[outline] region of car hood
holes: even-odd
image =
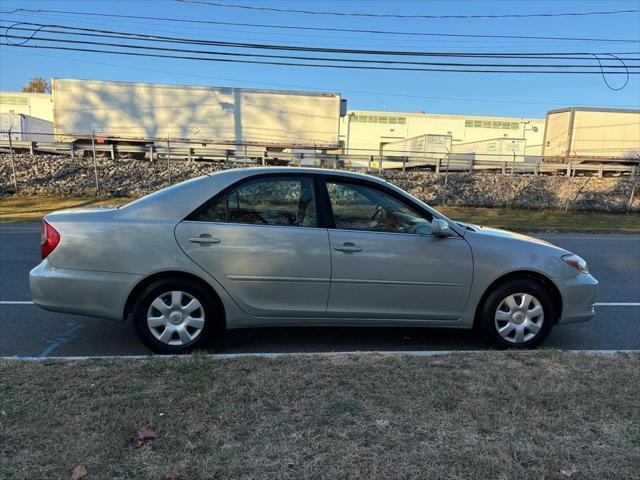
[[[490,237],[494,237],[504,239],[510,239],[523,241],[556,248],[560,248],[550,242],[526,235],[518,233],[500,229],[476,225],[464,222],[455,222],[457,223],[468,231],[473,231],[475,234]]]

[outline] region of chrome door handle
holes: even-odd
[[[199,237],[193,237],[189,238],[189,241],[193,243],[202,244],[213,244],[222,242],[219,238],[215,238],[209,235],[202,235]]]
[[[338,245],[334,246],[334,250],[348,252],[361,252],[362,248],[355,245],[354,243],[350,242],[346,242],[342,245]]]

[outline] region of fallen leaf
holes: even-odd
[[[152,426],[149,425],[137,431],[137,437],[134,442],[134,447],[139,448],[147,441],[152,440],[156,438],[156,434]]]
[[[78,480],[86,476],[88,473],[87,468],[82,465],[78,465],[72,469],[71,480]]]
[[[280,408],[280,412],[284,414],[289,414],[291,411],[291,407],[290,407],[286,405],[281,405]]]
[[[156,438],[156,434],[152,426],[147,426],[137,431],[138,439],[143,441],[148,440],[152,440]]]

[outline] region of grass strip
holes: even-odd
[[[516,231],[534,232],[541,231],[608,233],[640,233],[640,213],[618,214],[598,212],[535,210],[466,207],[452,206],[438,206],[437,209],[450,218],[480,225]],[[50,212],[66,208],[89,206],[121,205],[132,200],[131,198],[84,198],[62,197],[23,197],[15,196],[2,199],[0,203],[0,222],[5,223],[40,221],[43,216]]]
[[[637,478],[640,455],[640,354],[627,353],[604,356],[543,351],[463,353],[429,357],[390,356],[386,355],[216,359],[210,356],[74,361],[50,360],[39,362],[0,361],[0,478],[69,478],[74,467],[86,468],[89,478],[250,478],[254,479],[345,478],[617,478]]]
[[[33,222],[40,221],[43,216],[57,210],[90,206],[117,206],[131,201],[130,198],[77,197],[45,197],[41,196],[29,197],[13,196],[0,199],[0,222],[5,223],[28,222]]]
[[[516,231],[531,232],[549,231],[566,232],[602,233],[640,233],[640,213],[625,214],[598,212],[542,210],[510,209],[446,206],[434,207],[450,218],[479,225]]]

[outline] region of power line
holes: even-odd
[[[35,45],[17,45],[9,43],[0,43],[0,45],[9,46],[16,48],[29,48],[97,53],[143,57],[164,58],[231,63],[260,64],[264,65],[321,68],[349,69],[362,70],[397,71],[433,72],[456,73],[496,73],[519,74],[601,74],[601,71],[567,70],[563,71],[553,70],[528,70],[514,69],[508,70],[463,68],[459,69],[441,68],[410,68],[375,66],[341,65],[312,64],[306,63],[261,61],[220,58],[186,56],[117,51],[70,47]],[[606,74],[638,75],[640,72],[606,71]]]
[[[135,45],[119,43],[86,41],[62,38],[41,37],[33,38],[36,33],[45,31],[40,26],[31,36],[11,35],[7,34],[3,35],[7,40],[10,38],[24,40],[17,45],[23,45],[32,40],[40,41],[102,46],[172,52],[239,57],[264,58],[295,60],[356,63],[395,65],[448,66],[463,67],[536,68],[593,68],[602,70],[611,68],[618,69],[640,68],[640,65],[626,65],[623,61],[621,65],[602,65],[601,63],[593,65],[575,64],[544,64],[484,63],[438,62],[426,62],[402,61],[379,59],[360,59],[279,55],[244,53],[188,49],[167,48],[163,47]],[[70,35],[84,35],[101,37],[106,35],[100,35],[80,33],[74,33]],[[128,36],[112,36],[108,38],[117,38],[132,39]],[[158,40],[140,39],[133,37],[137,40],[156,41],[168,41],[166,40]],[[46,31],[51,33],[65,33],[67,32]],[[20,28],[13,28],[17,30],[28,30]],[[622,61],[616,57],[615,61]],[[592,60],[586,58],[583,60]]]
[[[506,104],[541,105],[547,106],[562,103],[555,101],[539,102],[508,99],[504,99],[456,97],[429,96],[373,91],[368,91],[340,88],[339,90],[344,93],[368,95],[387,97],[408,98],[422,100],[433,100],[444,101]],[[303,91],[328,91],[333,89],[323,87],[283,83],[269,82],[216,76],[172,70],[148,68],[136,66],[134,70],[166,74],[176,76],[224,81],[290,89],[294,88]],[[84,63],[118,68],[130,70],[132,66],[84,59],[73,58],[29,52],[23,52],[22,55],[30,55],[39,57],[59,59]],[[581,105],[586,107],[637,108],[636,104],[590,104],[582,102],[577,102]],[[488,115],[466,115],[472,117],[480,117]],[[359,110],[353,110],[358,115]],[[500,118],[513,118],[501,116]]]
[[[473,15],[433,15],[411,14],[382,14],[351,12],[341,12],[319,11],[288,9],[282,9],[270,7],[263,7],[235,4],[227,4],[212,2],[201,0],[175,0],[179,3],[200,4],[218,8],[230,8],[259,11],[265,11],[281,13],[292,13],[312,15],[339,16],[380,18],[400,18],[411,19],[415,18],[434,19],[492,19],[503,18],[568,17],[594,16],[624,14],[629,13],[638,13],[640,10],[636,9],[604,11],[578,12],[552,13],[516,14],[495,14]]]
[[[141,39],[154,39],[158,41],[168,41],[180,43],[238,48],[312,52],[321,53],[402,56],[447,57],[482,58],[510,58],[555,59],[561,60],[574,59],[580,60],[592,59],[593,54],[602,55],[636,55],[640,52],[449,52],[382,50],[334,48],[298,46],[282,44],[268,44],[195,39],[190,38],[143,34],[133,32],[86,28],[55,24],[45,24],[29,22],[16,22],[6,28],[7,33],[13,29],[21,29],[20,25],[24,25],[38,27],[59,28],[70,30],[69,34],[76,35],[83,35],[76,32],[92,32],[103,36],[116,35],[124,35]],[[624,60],[635,60],[637,59],[624,58]]]
[[[381,35],[417,36],[436,37],[477,38],[512,39],[539,40],[572,41],[635,43],[640,43],[639,39],[607,38],[579,37],[540,36],[510,35],[472,34],[423,32],[407,31],[399,31],[372,29],[362,29],[327,27],[315,27],[292,25],[228,22],[205,20],[181,19],[164,17],[131,15],[85,12],[77,11],[60,10],[28,9],[20,8],[8,13],[28,12],[35,13],[48,13],[72,15],[106,17],[141,20],[147,20],[194,24],[237,26],[245,27],[311,31],[358,33]]]

